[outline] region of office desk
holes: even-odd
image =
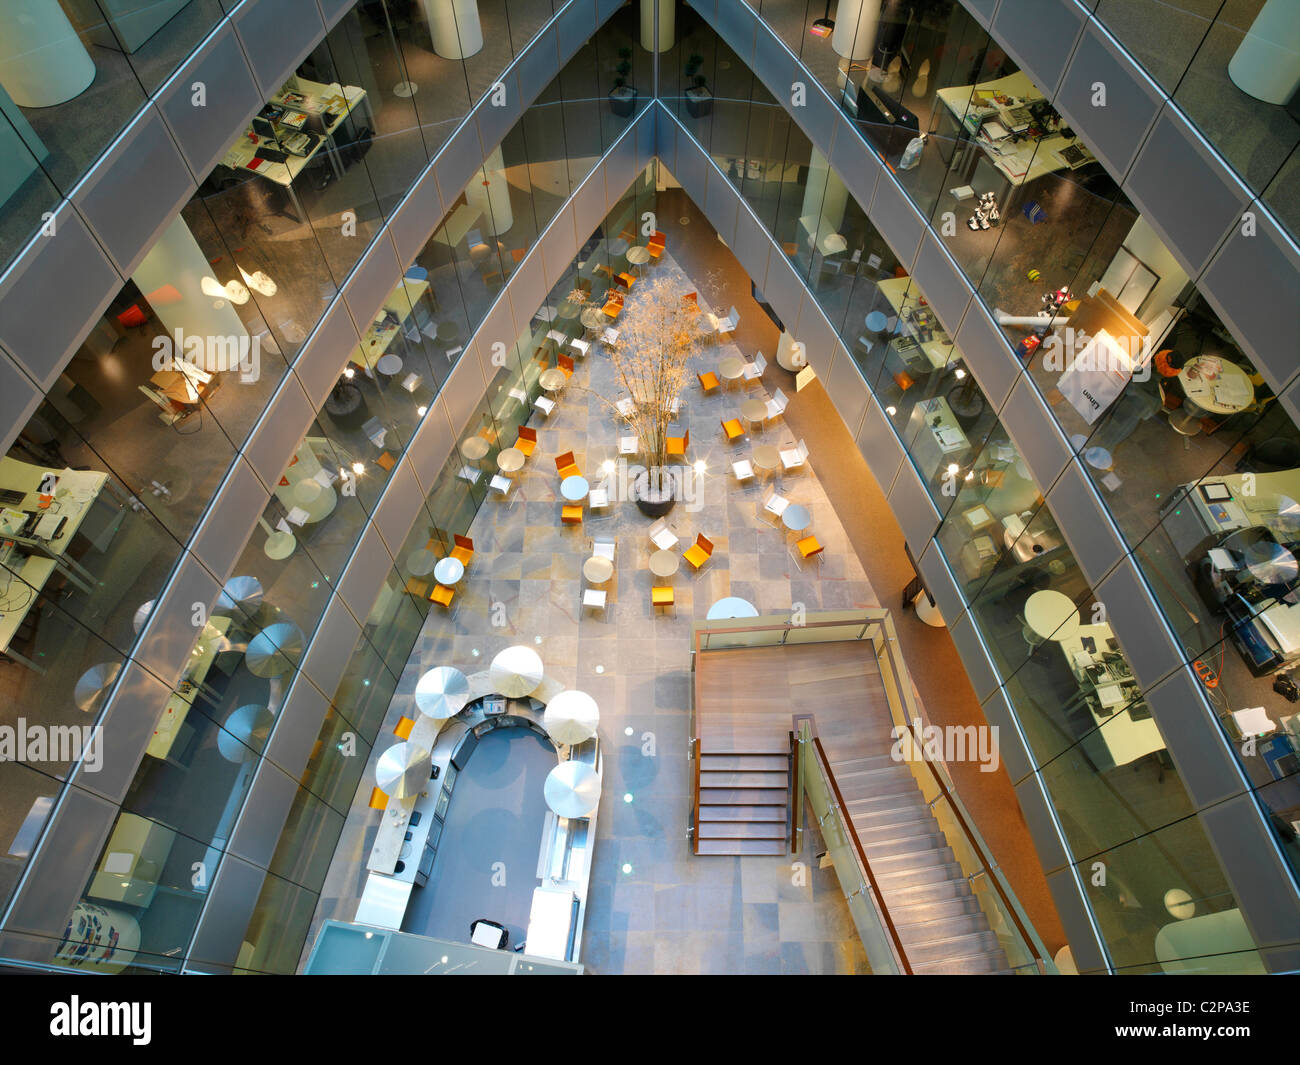
[[[908,422],[908,437],[911,441],[911,451],[918,466],[928,478],[937,478],[943,475],[947,466],[954,463],[961,464],[969,452],[970,444],[964,431],[952,412],[946,399],[941,396],[919,401],[913,409]]]
[[[984,105],[974,99],[974,92],[997,93],[1031,102],[1045,98],[1022,71],[1002,78],[983,83],[937,90],[936,94],[955,119],[962,132],[978,145],[981,153],[1007,182],[1007,188],[999,199],[1004,217],[1011,192],[1045,175],[1069,168],[1070,164],[1059,154],[1062,150],[1076,145],[1086,151],[1076,138],[1050,134],[1034,139],[1022,139],[1014,152],[999,154],[995,147],[977,135],[983,118],[990,116],[999,120],[1010,129],[1006,115],[1012,108],[994,104]],[[953,166],[953,173],[962,172],[959,184],[968,184],[979,156],[972,153],[965,169]],[[1005,143],[1011,147],[1009,138]]]
[[[359,344],[350,355],[350,362],[373,372],[375,367],[413,312],[414,306],[430,289],[428,281],[404,279],[390,293],[374,319],[381,319],[390,310],[398,319],[397,324],[381,329],[372,321]]]
[[[1108,671],[1101,680],[1095,680],[1086,672],[1090,665],[1103,666],[1102,655],[1114,634],[1109,624],[1079,625],[1077,632],[1058,642],[1072,673],[1082,689],[1094,693],[1103,707],[1110,706],[1115,712],[1103,717],[1092,702],[1088,702],[1090,715],[1099,728],[1098,734],[1116,766],[1126,764],[1166,748],[1154,719],[1149,717],[1137,720],[1131,717],[1132,701],[1121,692],[1121,685],[1133,678],[1112,676]],[[1086,651],[1083,643],[1084,637],[1091,637],[1096,648],[1095,652]]]
[[[40,673],[45,671],[10,648],[11,643],[26,616],[36,606],[39,593],[57,569],[85,592],[90,592],[95,577],[65,553],[107,481],[107,474],[69,469],[55,470],[26,463],[7,456],[0,459],[0,487],[25,493],[24,500],[11,509],[50,514],[67,519],[58,537],[50,540],[33,537],[5,536],[1,540],[11,540],[28,555],[21,564],[14,567],[10,597],[16,599],[22,596],[21,582],[32,590],[25,602],[16,602],[8,609],[0,608],[0,652]],[[59,479],[53,503],[47,511],[40,512],[38,487],[46,473],[54,473]]]
[[[916,340],[919,347],[935,370],[944,368],[953,357],[953,343],[941,326],[932,309],[922,306],[914,290],[908,291],[913,279],[905,277],[888,279],[877,282],[877,288],[886,298],[897,315],[906,334]],[[924,341],[919,339],[916,326],[906,320],[905,313],[924,308],[934,319],[933,340]]]
[[[320,134],[312,150],[305,156],[290,155],[281,163],[263,160],[256,166],[251,165],[259,148],[268,146],[266,139],[255,134],[250,124],[231,146],[220,163],[234,170],[248,171],[286,188],[299,222],[305,222],[307,217],[293,187],[293,182],[311,160],[323,149],[327,149],[327,156],[338,177],[342,177],[342,168],[333,152],[333,135],[365,98],[365,91],[357,86],[323,85],[300,81],[300,86],[310,86],[322,91],[301,91],[295,94],[282,92],[267,102],[306,114],[317,114],[338,107],[341,111],[334,111],[338,116],[333,123],[327,125],[322,121]],[[301,99],[289,102],[295,95]]]
[[[1295,535],[1282,528],[1277,516],[1281,499],[1300,500],[1300,469],[1252,474],[1253,493],[1244,494],[1245,474],[1212,475],[1182,485],[1168,496],[1161,509],[1161,524],[1185,562],[1206,537],[1256,525],[1271,529],[1282,543]],[[1198,487],[1225,485],[1233,498],[1221,503],[1206,502]]]
[[[176,741],[183,723],[217,655],[225,644],[225,636],[232,624],[232,618],[216,614],[207,621],[182,677],[180,687],[169,697],[145,753],[159,759],[166,759]]]

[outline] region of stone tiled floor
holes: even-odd
[[[820,841],[813,826],[799,855],[739,858],[694,856],[687,836],[692,765],[687,756],[690,724],[690,626],[718,599],[732,594],[749,600],[764,614],[786,615],[799,602],[809,611],[879,605],[816,476],[816,453],[805,470],[776,478],[784,496],[809,508],[827,559],[804,570],[788,554],[788,534],[759,516],[768,484],[736,485],[729,463],[751,454],[752,442],[794,443],[780,423],[730,446],[722,440],[719,419],[739,414],[740,390],[704,396],[696,385],[687,389],[681,423],[692,431],[688,460],[707,462],[699,508],[680,502],[668,519],[685,546],[701,531],[715,542],[715,554],[699,574],[676,574],[676,615],[655,614],[650,604],[648,520],[629,502],[614,502],[609,516],[573,529],[562,527],[554,456],[571,449],[593,486],[599,482],[602,461],[618,458],[616,417],[594,393],[618,399],[610,358],[595,345],[549,420],[538,422],[539,447],[518,479],[512,502],[489,498],[469,529],[477,550],[450,619],[435,608],[416,644],[389,712],[388,730],[410,705],[417,678],[435,665],[454,665],[468,673],[484,669],[494,653],[516,642],[536,646],[552,680],[591,693],[601,707],[604,777],[582,958],[594,973],[745,972],[855,972],[867,966],[833,870],[816,868]],[[372,775],[366,773],[326,882],[316,919],[352,920],[377,819],[366,806]],[[582,567],[593,537],[617,539],[616,567],[605,612],[582,609]],[[666,255],[657,266],[687,292],[701,287]],[[793,379],[769,360],[765,389],[793,391]],[[722,342],[704,351],[698,369],[711,368],[738,348]]]

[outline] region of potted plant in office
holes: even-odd
[[[352,381],[356,371],[350,366],[345,369],[326,399],[324,406],[325,411],[338,426],[348,428],[356,428],[363,424],[369,416],[368,406],[361,389]]]
[[[697,119],[711,114],[712,106],[712,95],[706,84],[706,78],[700,71],[703,64],[703,56],[694,53],[688,59],[684,69],[685,79],[691,83],[684,93],[688,114]]]
[[[635,299],[630,293],[618,324],[619,338],[617,346],[608,350],[621,397],[593,393],[631,427],[647,466],[630,479],[629,494],[646,516],[657,518],[667,514],[681,495],[680,480],[685,468],[668,464],[668,440],[675,405],[691,376],[690,361],[708,343],[710,334],[701,324],[701,313],[683,298],[678,285],[664,276],[637,283]],[[631,400],[630,413],[625,415],[616,408],[621,399]]]
[[[616,75],[613,88],[608,92],[613,113],[620,117],[629,118],[633,116],[636,108],[638,93],[636,88],[627,83],[632,71],[631,49],[623,48],[619,50],[619,61],[616,67]]]
[[[963,429],[969,432],[984,412],[986,403],[972,375],[964,369],[959,367],[956,372],[960,380],[947,394],[948,404],[954,416]]]

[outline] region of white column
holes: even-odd
[[[832,49],[844,59],[855,61],[868,60],[874,52],[878,26],[880,0],[840,0],[836,13],[835,24],[831,40]]]
[[[14,102],[23,107],[48,107],[72,100],[90,86],[96,75],[96,67],[57,0],[5,0],[0,5],[0,82]]]
[[[207,358],[182,349],[173,353],[209,371],[238,369],[240,357],[248,352],[249,336],[238,314],[228,300],[206,294],[200,289],[203,278],[213,276],[212,268],[181,215],[178,215],[151,248],[132,277],[168,332],[174,339],[178,330],[186,341],[192,339],[203,344]]]
[[[848,196],[848,189],[831,168],[826,157],[813,146],[810,157],[808,177],[801,212],[800,220],[809,236],[816,240],[823,240],[830,234],[838,231],[843,222]]]
[[[499,146],[487,156],[481,169],[466,189],[467,204],[481,212],[481,229],[488,234],[497,235],[507,232],[513,225],[512,205],[501,150]]]
[[[1267,0],[1228,65],[1229,77],[1241,90],[1266,103],[1283,105],[1300,87],[1300,4],[1293,0]]]
[[[463,59],[474,55],[483,48],[483,38],[477,0],[422,0],[431,33],[434,50],[439,56],[450,59]]]
[[[675,8],[676,0],[659,0],[658,38],[657,49],[655,42],[655,0],[640,0],[640,42],[643,49],[650,52],[658,51],[662,52],[673,48],[675,33]]]

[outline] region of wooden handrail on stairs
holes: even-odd
[[[848,813],[846,804],[817,732],[815,715],[808,713],[793,715],[794,728],[797,736],[801,722],[808,721],[811,736],[820,764],[834,796],[836,806],[848,831],[858,858],[874,896],[875,905],[883,921],[904,974],[912,976],[913,972],[902,942],[856,829]]]

